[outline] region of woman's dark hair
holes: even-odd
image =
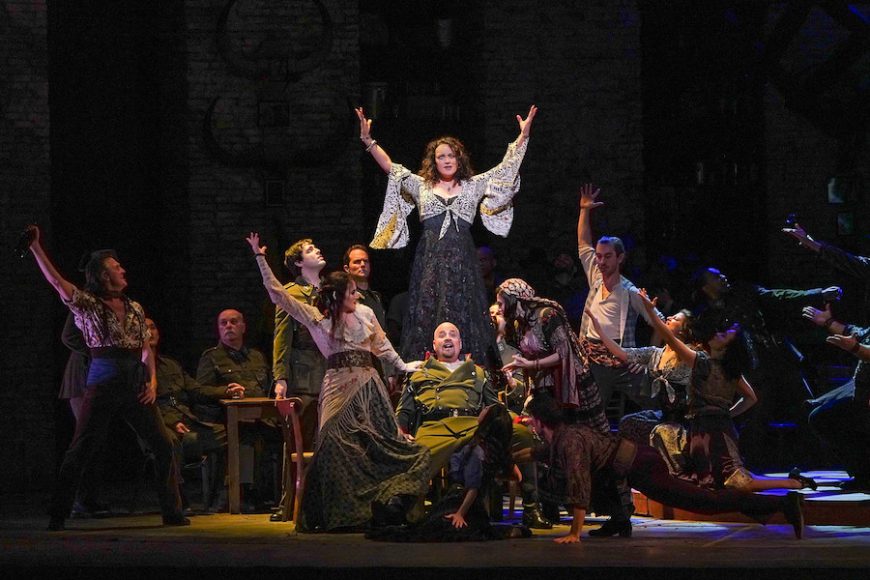
[[[84,289],[89,292],[95,294],[101,294],[105,292],[105,283],[101,275],[107,270],[106,261],[111,258],[118,259],[117,254],[113,249],[105,249],[92,252],[81,260],[80,265],[79,269],[85,273],[85,282]],[[85,262],[82,266],[81,262]]]
[[[684,315],[685,319],[681,333],[681,341],[689,345],[695,343],[696,339],[694,334],[695,316],[689,309],[681,309],[675,314],[680,314]]]
[[[514,295],[503,292],[497,292],[502,297],[503,307],[502,315],[505,320],[505,340],[512,345],[518,343],[517,318],[517,312],[518,298]]]
[[[734,338],[726,347],[725,354],[720,360],[724,376],[730,380],[739,379],[742,374],[752,369],[753,365],[753,360],[750,353],[741,327]],[[731,323],[723,317],[717,317],[711,315],[698,317],[691,328],[694,340],[709,350],[709,342],[714,335],[731,327]]]
[[[336,271],[327,275],[318,293],[318,306],[325,317],[330,318],[332,322],[330,333],[332,338],[335,337],[337,327],[342,323],[342,309],[344,300],[348,287],[353,280],[351,275],[342,271]]]
[[[454,178],[458,181],[463,181],[469,179],[474,175],[474,171],[471,165],[470,159],[463,144],[458,139],[448,136],[444,136],[433,140],[427,144],[418,174],[430,185],[435,184],[439,181],[440,177],[438,173],[435,157],[435,151],[439,145],[444,144],[448,145],[453,151],[455,155],[457,168]]]
[[[552,395],[545,391],[537,391],[526,407],[528,414],[538,420],[549,428],[553,429],[560,425],[566,423],[565,415],[561,406]]]
[[[500,404],[492,404],[477,429],[473,441],[482,447],[484,452],[484,469],[493,475],[508,475],[512,468],[511,440],[513,432],[513,422],[507,408]]]

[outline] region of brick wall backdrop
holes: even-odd
[[[591,180],[601,187],[606,207],[594,213],[593,235],[611,234],[643,240],[644,224],[641,199],[643,182],[640,35],[640,17],[636,2],[532,3],[512,0],[486,3],[484,45],[481,57],[482,110],[486,112],[486,163],[477,162],[482,169],[501,159],[506,144],[517,136],[516,113],[524,116],[532,102],[540,108],[522,170],[523,185],[516,201],[515,220],[508,240],[494,240],[496,247],[533,282],[546,274],[545,262],[560,252],[576,255],[577,192],[582,184]],[[632,266],[644,265],[643,247],[632,251]]]
[[[160,8],[136,8],[145,21],[122,31],[142,41],[142,70],[129,74],[130,87],[111,87],[130,117],[131,137],[122,151],[134,152],[140,134],[148,146],[137,155],[147,166],[132,168],[148,182],[115,196],[114,186],[124,172],[99,182],[99,193],[60,191],[51,171],[69,167],[49,157],[49,84],[44,3],[0,0],[0,300],[8,329],[1,342],[3,395],[0,435],[6,441],[0,458],[10,476],[3,478],[2,490],[45,488],[52,481],[57,381],[65,356],[56,356],[58,321],[64,315],[53,294],[30,260],[9,259],[19,228],[35,216],[53,234],[76,227],[72,199],[107,195],[122,212],[140,189],[148,193],[144,208],[155,213],[137,227],[129,249],[137,263],[147,259],[134,278],[137,294],[170,330],[165,337],[171,351],[192,367],[201,351],[216,342],[212,324],[218,309],[234,306],[247,313],[252,340],[269,346],[271,312],[243,238],[251,230],[260,230],[279,269],[278,257],[289,242],[312,236],[336,268],[345,246],[369,239],[383,198],[382,184],[362,184],[362,173],[374,169],[361,152],[348,101],[358,102],[361,83],[386,80],[420,102],[443,97],[444,85],[422,88],[402,78],[399,67],[367,75],[380,50],[393,50],[382,26],[390,19],[367,13],[362,19],[356,2],[189,0],[187,3],[160,3]],[[505,274],[523,274],[534,283],[546,276],[546,261],[559,251],[574,253],[578,187],[590,179],[601,186],[607,206],[594,219],[595,231],[637,239],[631,265],[642,270],[654,256],[644,255],[645,234],[653,225],[644,221],[641,2],[552,2],[533,5],[515,0],[476,3],[469,13],[449,6],[464,53],[435,52],[421,68],[438,66],[437,54],[455,60],[449,73],[464,81],[456,95],[464,116],[452,121],[471,145],[477,169],[486,169],[502,157],[506,144],[517,136],[516,115],[535,102],[541,108],[523,169],[514,225],[507,240],[484,235],[502,256]],[[817,236],[868,251],[860,237],[838,238],[833,223],[838,209],[827,204],[823,188],[841,161],[836,141],[787,107],[774,87],[765,91],[766,214],[770,233],[788,211],[797,211]],[[416,169],[421,141],[452,128],[439,126],[438,117],[414,117],[401,110],[394,121],[379,120],[383,138],[394,157]],[[763,237],[770,263],[765,276],[782,284],[821,283],[826,274],[775,233]],[[816,31],[803,35],[787,56],[796,64],[822,57],[841,33],[823,14],[815,14]],[[376,274],[382,286],[398,290],[405,284],[408,252],[375,255]],[[153,77],[146,110],[134,119],[136,84]],[[111,146],[113,136],[124,134],[123,114],[112,121],[101,146]],[[55,246],[67,273],[80,250]],[[405,38],[435,33],[422,24],[405,30]],[[855,172],[866,177],[870,155],[859,156]],[[74,24],[105,16],[91,12],[76,13]],[[852,205],[857,219],[867,216],[862,199]],[[63,102],[55,102],[70,130],[70,114]],[[126,231],[93,232],[123,241]],[[124,44],[125,57],[135,64],[136,49]],[[369,53],[359,49],[361,36],[367,36]],[[378,263],[397,265],[377,272]]]
[[[359,77],[357,4],[336,0],[287,2],[199,0],[185,3],[188,74],[187,152],[189,159],[190,254],[191,352],[197,354],[217,341],[213,324],[219,309],[234,307],[246,313],[250,338],[267,346],[270,336],[271,310],[244,237],[251,231],[258,231],[269,248],[276,275],[287,277],[280,264],[284,248],[299,238],[312,237],[328,259],[328,267],[337,267],[345,247],[362,239],[359,190],[359,153],[349,103],[357,100]],[[284,190],[284,197],[266,208],[266,187]],[[210,107],[214,109],[210,121],[205,120]]]
[[[767,175],[769,231],[774,232],[780,228],[785,215],[795,211],[800,222],[814,237],[866,255],[870,252],[870,211],[867,206],[867,189],[870,177],[870,135],[865,134],[863,145],[850,153],[857,162],[853,164],[844,161],[844,151],[851,148],[825,130],[825,125],[801,115],[789,106],[784,95],[770,84],[765,93],[765,154],[767,162]],[[773,235],[769,240],[769,272],[771,279],[782,280],[783,285],[809,286],[836,282],[848,284],[850,290],[861,293],[867,289],[816,261],[812,255],[784,237]],[[833,50],[848,37],[846,29],[821,10],[814,9],[782,59],[783,69],[797,73],[811,69],[830,57]],[[863,180],[863,192],[842,205],[830,205],[827,200],[827,186],[829,178],[849,172]],[[856,235],[838,236],[836,217],[839,212],[852,212],[855,216]],[[784,5],[778,5],[770,13],[771,24],[781,15]],[[866,18],[870,18],[870,7],[855,6]]]
[[[45,2],[32,0],[20,1],[6,0],[0,3],[0,112],[0,266],[0,307],[5,328],[0,357],[0,414],[3,418],[0,433],[5,445],[0,446],[0,465],[4,465],[4,474],[0,481],[0,491],[30,488],[50,479],[53,473],[54,377],[54,341],[32,339],[52,335],[56,298],[29,257],[19,261],[12,251],[23,226],[34,218],[49,231],[50,183],[48,69],[46,41],[47,23]]]

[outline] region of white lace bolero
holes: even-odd
[[[407,246],[409,235],[407,218],[416,205],[419,212],[421,222],[446,212],[439,237],[443,238],[451,224],[458,229],[457,218],[472,224],[478,207],[480,206],[482,222],[487,229],[498,236],[506,237],[513,222],[513,198],[519,190],[520,184],[519,168],[524,157],[529,141],[527,137],[519,147],[515,142],[510,144],[501,163],[488,171],[461,182],[461,192],[452,203],[446,204],[433,193],[431,186],[420,177],[399,164],[393,163],[390,171],[384,205],[375,234],[370,246],[375,249],[398,248]]]

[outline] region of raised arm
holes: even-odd
[[[814,240],[799,224],[795,223],[793,228],[783,228],[783,232],[797,240],[801,246],[819,254],[822,259],[840,270],[864,280],[870,279],[870,258],[852,254],[830,244]]]
[[[395,350],[373,313],[371,315],[374,328],[374,333],[372,337],[372,353],[376,356],[386,361],[395,367],[398,371],[407,373],[416,371],[422,366],[422,361],[415,361],[406,363]]]
[[[623,348],[604,333],[599,321],[590,310],[586,307],[585,312],[598,335],[603,343],[612,354],[622,362],[625,363],[628,361],[628,353]]]
[[[256,258],[261,274],[264,286],[272,302],[281,308],[294,318],[307,327],[314,327],[324,318],[318,309],[294,299],[283,287],[274,275],[265,258],[267,246],[260,246],[259,233],[251,232],[246,239]]]
[[[532,105],[529,110],[527,117],[524,120],[519,114],[516,117],[520,129],[520,133],[515,142],[517,147],[521,146],[529,136],[531,127],[535,116],[538,110],[536,106]]]
[[[648,296],[645,289],[640,289],[638,294],[648,315],[648,319],[653,327],[670,347],[674,350],[681,361],[693,368],[696,358],[696,352],[676,337],[663,320],[656,315],[655,302],[649,300]]]
[[[392,162],[389,156],[383,148],[372,138],[370,133],[372,120],[366,118],[362,107],[357,107],[355,111],[359,120],[360,126],[360,138],[367,150],[385,173],[390,173]]]
[[[30,249],[35,258],[37,263],[45,278],[55,289],[63,301],[67,302],[71,301],[76,287],[61,276],[48,257],[41,244],[41,232],[37,225],[32,225],[28,228],[33,238]]]
[[[598,202],[597,198],[600,193],[600,189],[594,187],[592,183],[587,183],[580,188],[579,215],[577,228],[578,248],[582,249],[592,247],[592,236],[590,218],[591,210],[605,204],[602,202]]]

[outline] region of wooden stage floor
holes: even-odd
[[[764,526],[739,522],[685,521],[635,516],[633,538],[596,539],[585,537],[580,545],[557,545],[551,539],[568,531],[564,524],[551,531],[536,531],[533,538],[498,542],[454,544],[396,544],[367,541],[361,534],[296,534],[292,523],[270,523],[267,515],[201,515],[193,517],[191,527],[163,528],[157,514],[122,515],[106,519],[68,520],[67,532],[45,532],[47,518],[42,514],[45,495],[0,495],[0,566],[4,578],[155,578],[294,578],[388,578],[420,580],[424,578],[484,578],[490,576],[544,579],[567,578],[665,578],[675,580],[682,578],[765,578],[864,579],[870,566],[870,520],[854,525],[808,525],[804,540],[795,540],[790,526],[781,523]],[[852,512],[867,510],[869,498],[850,502]],[[591,517],[586,523],[591,527],[602,521]]]

